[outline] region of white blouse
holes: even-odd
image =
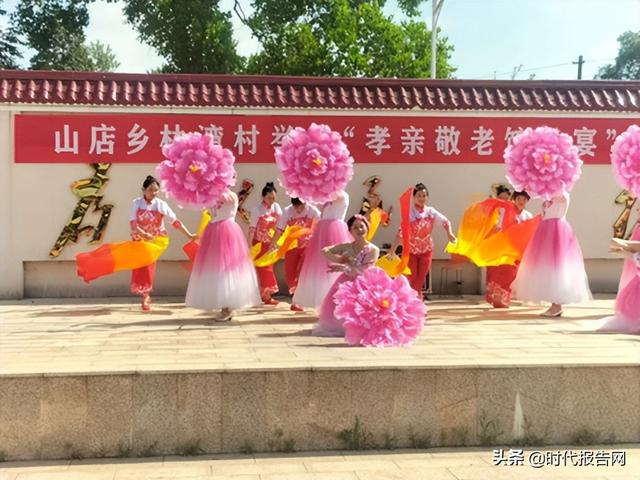
[[[230,191],[224,194],[223,197],[219,203],[209,208],[211,215],[211,219],[210,223],[213,223],[235,218],[238,208],[239,202],[236,193]]]
[[[279,218],[277,226],[278,230],[284,230],[290,221],[300,220],[304,219],[317,220],[320,218],[320,211],[315,207],[306,203],[302,212],[298,213],[295,208],[294,205],[290,205],[285,208],[283,215]]]
[[[137,220],[138,210],[142,210],[152,212],[156,211],[166,217],[173,224],[177,219],[177,217],[169,205],[165,201],[155,197],[151,202],[147,202],[144,197],[139,197],[134,199],[131,207],[129,220],[132,221]]]
[[[532,219],[534,216],[532,213],[525,209],[523,209],[516,217],[516,221],[519,223]]]
[[[279,204],[275,201],[268,209],[264,204],[262,201],[252,208],[250,216],[250,226],[254,228],[256,227],[259,220],[262,216],[269,215],[273,215],[279,217],[282,215],[282,210]]]
[[[549,201],[545,201],[543,204],[543,215],[544,219],[565,218],[570,202],[570,196],[566,193],[561,196],[555,197]]]
[[[346,192],[342,192],[337,199],[331,202],[325,203],[321,209],[321,220],[327,220],[338,219],[344,221],[349,205],[349,196]]]

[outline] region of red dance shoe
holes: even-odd
[[[146,295],[143,298],[142,302],[141,307],[143,311],[150,311],[151,307],[150,305],[151,301],[150,296]]]

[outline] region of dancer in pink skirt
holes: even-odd
[[[605,318],[604,324],[600,329],[601,331],[640,334],[640,219],[634,229],[630,241],[612,239],[609,251],[621,254],[626,258],[615,303],[615,316]]]
[[[625,259],[623,268],[619,284],[618,291],[619,293],[623,289],[636,274],[636,268],[634,263],[632,259],[629,258]],[[632,233],[630,237],[630,241],[640,241],[640,216],[638,220],[632,230]],[[640,206],[637,211],[640,215]]]
[[[336,318],[334,312],[335,308],[334,295],[343,282],[351,280],[369,268],[374,266],[379,256],[379,248],[367,241],[366,237],[369,230],[369,223],[363,215],[357,215],[350,218],[347,224],[351,235],[354,239],[352,242],[329,246],[322,249],[323,256],[331,263],[328,270],[340,274],[325,296],[320,309],[318,322],[313,327],[312,334],[318,336],[344,336],[344,330],[341,319]]]
[[[306,248],[305,257],[301,270],[297,287],[293,296],[292,303],[306,308],[319,308],[328,291],[338,277],[340,273],[329,271],[329,264],[322,254],[323,247],[341,244],[353,241],[344,220],[349,204],[349,196],[343,190],[336,199],[323,205],[321,209],[321,217],[315,228],[311,238]]]
[[[249,256],[249,247],[242,231],[235,221],[235,217],[238,207],[238,196],[228,189],[219,202],[210,208],[212,218],[202,237],[189,282],[185,302],[187,306],[204,310],[222,309],[219,321],[227,321],[231,319],[233,310],[261,304],[255,268]]]
[[[569,303],[579,303],[591,300],[592,296],[589,287],[581,248],[570,225],[565,218],[569,203],[569,195],[566,193],[543,203],[543,219],[524,253],[517,275],[512,287],[515,297],[521,300],[532,302],[548,301],[553,304],[541,315],[547,317],[557,317],[563,314],[562,305]]]

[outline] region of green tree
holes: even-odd
[[[36,51],[29,61],[32,69],[81,70],[86,70],[90,63],[88,53],[83,49],[84,39],[84,29],[88,25],[89,17],[85,2],[79,1],[49,0],[20,0],[12,16],[12,28],[21,37],[21,41],[25,46]]]
[[[431,33],[424,22],[416,21],[411,18],[416,11],[419,0],[403,1],[403,8],[409,17],[407,21],[396,22],[392,16],[385,15],[382,9],[384,2],[373,0],[253,0],[254,13],[250,16],[244,16],[239,0],[235,0],[235,11],[261,43],[262,50],[249,58],[246,69],[247,73],[328,76],[404,77],[421,78],[430,76],[430,51]],[[437,74],[439,78],[450,78],[455,70],[450,64],[450,58],[453,48],[445,37],[439,37],[437,45]]]
[[[110,71],[116,69],[119,65],[109,47],[97,41],[87,46],[84,31],[89,22],[87,4],[94,0],[67,1],[63,0],[20,0],[11,18],[12,28],[19,36],[22,44],[35,51],[30,60],[30,68],[36,69],[95,71]]]
[[[609,64],[601,68],[595,78],[604,79],[636,80],[640,79],[640,31],[636,32],[626,31],[618,39],[620,47],[614,64]]]
[[[87,51],[92,62],[92,71],[107,72],[116,70],[120,65],[120,64],[112,50],[109,46],[99,41],[95,41],[86,46]]]
[[[166,72],[215,73],[230,73],[238,71],[243,66],[243,59],[236,53],[236,43],[233,38],[233,30],[229,14],[220,10],[218,0],[127,0],[124,10],[127,20],[137,31],[140,39],[153,47],[166,59],[166,63],[161,69]]]
[[[18,68],[17,61],[20,57],[20,53],[18,49],[18,39],[16,34],[9,28],[0,26],[0,68],[13,69]],[[3,0],[0,0],[0,18],[5,17],[7,12],[2,8]]]

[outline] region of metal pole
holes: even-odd
[[[583,59],[583,55],[580,55],[578,61],[576,62],[572,62],[573,64],[577,64],[578,66],[578,80],[581,80],[582,78],[582,66],[585,62]]]
[[[431,78],[434,79],[436,78],[436,56],[437,34],[437,24],[438,18],[444,2],[444,0],[432,0],[432,26],[431,49]]]

